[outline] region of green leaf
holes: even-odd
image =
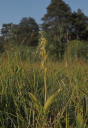
[[[33,102],[38,112],[40,112],[40,111],[43,107],[41,104],[32,93],[29,92],[29,96]]]
[[[58,89],[53,95],[48,98],[44,106],[44,113],[47,112],[50,106],[54,100],[56,96],[57,96],[60,91],[60,89]]]
[[[88,26],[86,26],[86,31],[88,31]]]
[[[84,128],[84,124],[82,116],[81,116],[79,112],[76,117],[76,128]]]
[[[86,100],[84,95],[83,102],[83,119],[85,120],[86,108]]]
[[[86,114],[88,111],[88,97],[85,96],[86,104]]]
[[[83,109],[83,115],[84,121],[87,115],[88,117],[88,97],[84,96],[84,100]]]

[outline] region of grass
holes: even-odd
[[[47,70],[45,78],[42,71],[42,66],[40,69],[41,63],[41,61],[37,61],[33,62],[32,58],[30,59],[29,55],[33,57],[30,53],[25,54],[24,60],[23,61],[20,53],[19,55],[20,50],[16,47],[14,48],[13,46],[12,50],[7,50],[6,54],[4,56],[2,53],[0,60],[0,127],[3,128],[11,128],[9,127],[16,128],[43,128],[45,123],[47,128],[49,127],[54,128],[75,128],[76,126],[76,121],[77,113],[80,113],[83,117],[83,99],[84,95],[88,96],[88,64],[83,61],[85,60],[79,59],[74,60],[76,61],[72,61],[70,60],[66,61],[67,57],[61,62],[56,61],[58,62],[51,61],[51,59],[47,56],[46,64]],[[46,115],[46,123],[44,117],[45,119],[44,113],[38,112],[37,108],[34,103],[33,100],[29,94],[29,91],[38,101],[36,104],[39,102],[43,107],[45,105],[50,96],[52,96],[59,89],[61,89],[57,96],[54,100],[52,104],[51,104],[47,113],[45,113]],[[38,59],[41,60],[41,57]],[[41,115],[40,117],[39,114]]]

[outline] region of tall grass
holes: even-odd
[[[69,127],[75,128],[76,126],[76,119],[77,113],[79,113],[83,116],[83,99],[84,95],[88,97],[88,64],[84,63],[83,59],[77,59],[74,61],[67,61],[67,66],[66,63],[66,58],[61,62],[56,61],[58,62],[51,61],[51,59],[47,56],[46,64],[47,70],[46,74],[46,78],[45,80],[41,67],[40,69],[41,63],[37,57],[37,61],[32,60],[34,54],[24,52],[25,56],[24,59],[22,58],[20,48],[14,47],[13,46],[11,50],[7,50],[6,53],[1,55],[0,62],[0,127],[3,128],[33,128],[46,127],[42,124],[45,124],[47,128],[49,127],[54,128],[71,128]],[[42,118],[39,118],[39,114],[31,99],[29,95],[29,92],[34,95],[41,105],[42,106],[44,106],[47,101],[47,99],[55,93],[60,87],[61,89],[59,93],[51,105],[49,110],[46,114],[46,121],[44,115],[44,112],[40,117]]]

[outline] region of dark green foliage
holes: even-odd
[[[1,36],[0,39],[0,51],[2,54],[5,50],[5,47],[4,49],[5,42],[3,36]]]
[[[86,58],[84,59],[88,60],[88,43],[87,42],[83,43],[80,47],[77,48],[77,52],[78,58],[81,57]]]
[[[12,24],[13,23],[8,23],[10,24],[3,24],[2,26],[1,33],[6,41],[8,42],[8,40],[12,35],[12,30],[11,32]]]
[[[11,36],[11,24],[13,23],[8,23],[10,24],[3,24],[2,27],[1,32],[2,36],[0,38],[0,51],[2,54],[5,50],[4,45],[5,47],[6,43],[8,43]]]
[[[47,8],[47,15],[46,13],[42,19],[41,19],[44,23],[41,24],[42,28],[42,30],[46,32],[48,36],[47,35],[48,43],[49,43],[48,46],[53,44],[52,54],[55,54],[57,58],[62,59],[65,51],[66,49],[66,45],[64,45],[68,42],[66,40],[71,36],[72,41],[73,39],[77,39],[77,34],[81,40],[87,40],[88,31],[87,26],[88,28],[88,17],[84,15],[85,14],[81,11],[83,10],[78,9],[78,11],[72,13],[70,8],[66,3],[61,0],[57,1],[59,0],[51,0],[51,2],[49,6]],[[67,37],[65,41],[63,41],[65,36],[67,36],[67,30],[68,32],[68,37]],[[62,24],[63,22],[63,26]],[[54,43],[51,43],[52,42]]]
[[[37,23],[36,23],[34,19],[30,17],[28,18],[25,17],[23,18],[22,19],[18,25],[10,23],[8,24],[3,24],[2,26],[1,33],[5,43],[8,43],[10,41],[14,44],[18,46],[22,45],[20,44],[27,46],[34,46],[34,47],[38,45],[39,33],[38,35],[39,27]]]
[[[19,24],[17,35],[17,42],[19,43],[20,41],[20,45],[23,41],[24,42],[23,45],[28,46],[37,46],[38,44],[38,33],[39,29],[38,25],[33,18],[29,17],[29,18],[24,17],[24,19],[23,17]]]
[[[57,26],[60,26],[62,23],[63,21],[64,27],[64,33],[67,33],[67,30],[69,26],[69,24],[68,20],[70,20],[71,15],[71,11],[70,7],[61,0],[57,1],[59,0],[54,0],[47,8],[47,14],[45,14],[43,18],[41,20],[45,21],[44,22],[42,25],[42,28],[43,30],[51,32],[53,34],[53,38],[55,36],[56,39],[59,35],[59,32],[56,31]],[[50,27],[51,25],[51,29]]]
[[[88,38],[87,34],[88,36],[88,29],[87,31],[88,23],[88,17],[84,15],[85,14],[81,11],[83,10],[78,9],[76,13],[75,10],[72,14],[72,18],[71,31],[72,35],[71,33],[73,39],[76,39],[77,38],[77,34],[81,40],[87,40]]]
[[[76,57],[79,58],[83,58],[81,59],[85,58],[86,62],[88,62],[88,42],[81,41],[77,40],[74,40],[70,42],[69,47],[69,53],[71,57],[72,58],[76,59]]]
[[[17,27],[18,25],[10,23],[8,24],[3,24],[2,27],[1,32],[4,42],[3,40],[3,44],[7,44],[11,42],[13,44],[16,46],[17,44],[16,45],[17,41],[16,35],[17,33]]]
[[[64,37],[67,33],[67,30],[69,30],[69,26],[71,21],[70,18],[71,20],[71,11],[70,7],[61,0],[57,1],[59,0],[54,0],[50,2],[52,3],[47,7],[47,14],[45,14],[43,18],[41,20],[45,21],[44,22],[42,25],[42,29],[48,34],[46,35],[50,35],[50,36],[49,40],[51,41],[50,37],[51,38],[53,39],[53,45],[55,45],[54,48],[56,56],[56,57],[60,59],[61,57],[61,60],[65,50],[65,45],[62,43],[64,43],[63,41]],[[70,32],[69,33],[70,35]],[[54,54],[54,51],[53,52]]]

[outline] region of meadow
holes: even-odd
[[[61,61],[55,59],[55,57],[51,56],[46,53],[45,46],[47,42],[44,38],[41,42],[42,46],[42,48],[40,51],[41,54],[36,59],[34,58],[35,54],[36,53],[34,48],[27,48],[22,46],[21,48],[16,47],[8,45],[8,47],[6,47],[6,52],[2,54],[0,54],[0,127],[3,128],[85,128],[88,126],[87,115],[88,105],[87,107],[88,87],[88,63],[85,62],[85,58],[77,58],[73,59],[68,53],[68,60],[66,56],[65,55],[63,60]]]

